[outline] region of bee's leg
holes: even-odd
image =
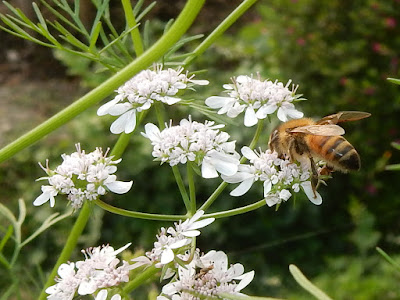
[[[324,167],[323,166],[319,172],[319,175],[325,176],[329,176],[334,170],[334,168],[330,166],[326,165]],[[316,188],[318,189],[320,183],[322,183],[326,185],[325,181],[323,180],[319,180]]]
[[[310,162],[311,166],[312,175],[311,176],[311,182],[312,188],[314,195],[315,199],[317,197],[316,195],[316,191],[318,187],[319,181],[319,175],[314,161],[311,155],[309,155]]]

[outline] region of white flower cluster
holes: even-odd
[[[85,200],[93,200],[97,199],[99,195],[104,195],[107,189],[115,193],[120,194],[128,192],[132,185],[133,181],[127,182],[117,181],[114,174],[117,170],[116,164],[122,160],[120,159],[113,161],[111,157],[106,157],[107,152],[103,154],[102,148],[97,148],[93,152],[86,154],[85,151],[80,149],[80,145],[76,144],[77,151],[69,155],[65,154],[61,155],[63,162],[55,170],[51,170],[48,165],[48,160],[45,168],[41,165],[42,169],[47,173],[48,177],[39,178],[38,180],[48,180],[50,185],[45,185],[41,186],[42,194],[33,201],[34,206],[39,206],[49,201],[52,208],[55,204],[55,197],[59,194],[64,194],[68,195],[68,199],[74,209],[80,208]]]
[[[182,222],[174,223],[175,227],[161,228],[161,232],[157,236],[157,240],[154,244],[154,248],[150,251],[146,253],[146,257],[142,256],[132,260],[137,263],[133,266],[137,267],[141,265],[146,265],[155,264],[156,267],[161,268],[177,259],[181,259],[180,256],[189,248],[187,247],[191,242],[193,237],[200,235],[200,231],[196,229],[202,228],[212,223],[216,219],[212,218],[208,218],[199,220],[204,214],[204,211],[200,210],[190,218]]]
[[[244,295],[239,292],[248,285],[254,279],[254,271],[244,273],[244,266],[238,263],[229,266],[227,256],[224,252],[212,250],[206,254],[201,256],[197,253],[191,262],[187,265],[178,267],[178,272],[176,280],[164,286],[162,290],[162,295],[158,296],[156,300],[166,300],[170,299],[177,300],[195,300],[202,299],[206,297],[215,297],[222,293],[227,293],[235,295]]]
[[[318,191],[314,193],[311,185],[309,168],[305,165],[298,165],[287,160],[280,159],[276,152],[267,151],[258,153],[252,150],[248,147],[243,147],[241,151],[244,156],[249,160],[250,164],[244,164],[239,166],[239,171],[232,176],[222,176],[223,180],[229,183],[241,183],[231,193],[232,196],[240,196],[244,194],[250,189],[254,182],[259,181],[263,182],[264,190],[264,197],[268,206],[272,206],[288,200],[292,195],[289,189],[296,193],[302,189],[313,204],[320,205],[323,201]]]
[[[84,261],[72,262],[61,264],[58,270],[59,277],[56,278],[56,284],[46,289],[46,293],[50,295],[46,299],[55,300],[71,300],[74,296],[76,292],[80,295],[87,295],[95,293],[99,289],[116,286],[123,282],[129,282],[129,271],[134,267],[125,261],[122,261],[122,265],[118,266],[120,260],[115,256],[130,246],[130,243],[119,249],[115,250],[110,245],[88,249],[86,251],[82,250],[86,258]],[[102,292],[102,296],[107,296],[107,293]],[[117,295],[114,299],[118,299]],[[104,299],[99,296],[99,299]]]
[[[298,86],[293,85],[292,90],[289,90],[290,80],[284,87],[283,83],[277,81],[273,82],[269,80],[262,81],[248,76],[241,75],[234,79],[232,84],[224,84],[223,86],[228,94],[228,97],[212,96],[206,99],[205,104],[214,109],[219,109],[218,114],[227,114],[228,117],[234,118],[245,110],[244,125],[248,127],[254,126],[261,119],[265,119],[268,115],[274,113],[277,109],[277,115],[280,120],[284,122],[290,118],[295,119],[303,117],[303,113],[297,110],[292,102],[299,99],[301,95],[295,95]]]
[[[128,81],[117,90],[118,95],[112,100],[103,105],[98,109],[97,114],[101,116],[105,115],[120,116],[111,124],[110,131],[115,134],[119,134],[123,132],[132,133],[136,126],[136,113],[149,109],[156,100],[169,105],[177,103],[182,99],[177,96],[181,90],[190,88],[194,85],[206,85],[210,82],[206,80],[193,80],[194,75],[189,76],[187,71],[185,74],[183,68],[163,70],[161,64],[154,66],[154,70],[143,70]]]
[[[189,116],[189,120],[183,119],[178,126],[168,126],[162,131],[155,125],[151,123],[146,124],[144,136],[151,140],[153,147],[152,155],[162,163],[167,162],[172,166],[179,164],[184,164],[188,161],[194,162],[201,166],[202,177],[207,178],[214,178],[218,176],[218,172],[228,176],[237,173],[239,162],[239,155],[235,150],[235,141],[228,141],[230,135],[219,130],[225,125],[216,125],[211,121],[206,121],[205,124],[192,121]]]

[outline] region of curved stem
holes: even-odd
[[[245,0],[226,18],[224,20],[193,52],[194,53],[183,61],[183,67],[189,65],[195,58],[199,56],[208,48],[213,44],[215,40],[223,34],[234,22],[254,4],[258,0]]]
[[[128,217],[143,219],[153,220],[164,221],[176,221],[188,219],[186,215],[170,215],[156,214],[131,211],[115,207],[108,204],[102,201],[97,199],[98,200],[94,200],[94,203],[100,207],[112,213]]]
[[[187,30],[199,12],[205,1],[206,0],[188,0],[182,11],[174,23],[170,28],[153,46],[120,71],[100,85],[78,100],[49,119],[0,150],[0,163],[11,157],[15,154],[36,142],[48,134],[72,119],[85,110],[105,98],[139,71],[147,67],[152,63],[164,55],[180,38]]]
[[[206,214],[202,216],[202,219],[207,218],[213,217],[216,218],[220,218],[232,216],[245,213],[251,211],[255,210],[265,205],[266,205],[266,203],[265,199],[262,199],[252,204],[238,208],[225,211],[223,211],[215,213]]]
[[[48,279],[39,297],[39,300],[46,299],[47,296],[45,290],[50,286],[55,283],[54,279],[57,274],[58,269],[61,264],[67,262],[72,252],[75,248],[79,238],[82,232],[86,225],[90,215],[90,204],[86,201],[80,211],[79,215],[70,233],[63,249],[52,271],[48,277]]]

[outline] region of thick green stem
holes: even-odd
[[[39,300],[46,299],[47,296],[45,291],[47,288],[55,283],[54,279],[57,274],[58,269],[61,264],[67,262],[72,252],[75,248],[79,238],[85,227],[89,218],[90,214],[90,204],[86,201],[80,211],[79,215],[71,231],[63,249],[52,271],[49,276],[47,281],[39,297]]]
[[[203,218],[201,219],[214,217],[215,218],[222,218],[236,215],[245,213],[251,211],[255,210],[265,205],[266,205],[266,203],[265,199],[262,199],[252,204],[238,208],[225,211],[223,211],[215,213],[206,214],[201,217]]]
[[[245,0],[210,34],[193,52],[193,55],[189,56],[183,63],[184,67],[185,66],[189,65],[195,58],[199,56],[213,44],[215,40],[223,34],[234,22],[254,4],[258,0]]]
[[[112,213],[128,217],[143,219],[162,221],[175,221],[184,220],[188,217],[185,215],[170,215],[156,214],[131,211],[115,207],[108,204],[100,200],[94,200],[95,204],[104,209]]]
[[[60,112],[0,150],[0,163],[11,157],[15,154],[36,142],[48,134],[72,119],[88,108],[97,103],[109,95],[117,88],[141,70],[149,66],[167,52],[180,38],[187,30],[199,12],[205,0],[188,0],[184,8],[170,29],[150,48],[123,69],[81,98]]]

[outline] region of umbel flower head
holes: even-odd
[[[225,125],[216,125],[211,121],[205,121],[205,124],[194,121],[190,118],[181,120],[179,125],[173,127],[171,124],[161,131],[157,126],[151,123],[146,124],[144,136],[151,140],[153,146],[153,150],[152,154],[154,158],[162,163],[168,162],[172,166],[179,164],[184,164],[190,161],[194,162],[201,166],[201,173],[203,178],[215,178],[219,173],[230,176],[236,173],[239,163],[239,155],[235,150],[235,141],[228,141],[230,135],[219,130]]]
[[[115,256],[130,246],[130,243],[119,249],[115,250],[109,245],[99,247],[91,248],[82,251],[85,256],[85,261],[62,263],[58,269],[58,276],[55,280],[56,284],[46,289],[46,293],[49,294],[48,299],[53,300],[69,300],[73,298],[76,292],[80,295],[87,295],[95,293],[99,289],[107,288],[116,286],[123,282],[129,282],[129,272],[133,267],[127,261],[122,261],[122,265],[118,266],[120,260]],[[99,299],[105,299],[99,296]]]
[[[232,176],[222,176],[223,180],[229,183],[241,183],[231,193],[232,196],[240,196],[244,194],[250,189],[254,182],[259,181],[263,182],[264,190],[264,197],[268,206],[272,206],[288,200],[292,194],[290,191],[297,193],[302,189],[313,204],[320,205],[323,201],[318,191],[314,196],[310,179],[311,174],[307,165],[298,165],[287,160],[278,158],[277,153],[270,150],[259,153],[250,149],[249,147],[243,147],[241,151],[244,156],[249,160],[250,164],[246,164],[240,165],[237,173]]]
[[[166,104],[171,105],[181,101],[178,95],[180,91],[191,88],[195,85],[206,85],[210,82],[206,80],[193,80],[194,75],[190,76],[181,67],[176,70],[169,68],[163,71],[161,63],[154,66],[154,70],[143,70],[123,85],[118,88],[116,97],[99,108],[97,114],[101,116],[105,115],[120,116],[111,124],[110,131],[115,134],[119,134],[123,132],[130,133],[136,128],[136,113],[149,109],[156,100]]]
[[[254,279],[254,271],[244,273],[244,266],[238,263],[232,265],[228,265],[228,257],[224,252],[212,250],[204,255],[198,255],[198,250],[190,264],[183,266],[179,265],[176,280],[164,286],[162,290],[162,295],[158,296],[156,300],[166,300],[170,299],[177,300],[193,300],[202,299],[206,297],[215,297],[222,293],[228,293],[234,295],[244,295],[239,292],[248,285]]]
[[[142,265],[146,265],[155,264],[156,267],[161,268],[174,261],[181,255],[184,254],[192,240],[192,238],[200,235],[200,231],[198,229],[202,228],[212,223],[216,218],[209,218],[198,220],[204,215],[204,211],[200,210],[190,218],[182,222],[175,223],[173,227],[166,228],[162,227],[159,234],[157,236],[157,240],[154,244],[154,248],[143,256],[133,259],[136,263],[134,267],[138,267]]]
[[[291,80],[285,85],[277,81],[273,82],[269,80],[262,81],[248,76],[241,75],[233,79],[233,84],[224,84],[223,86],[228,94],[228,97],[212,96],[206,99],[205,104],[214,109],[219,109],[218,114],[227,114],[228,117],[234,118],[245,110],[244,125],[248,127],[254,126],[261,119],[265,119],[268,115],[277,111],[277,115],[280,120],[284,122],[290,118],[295,119],[303,117],[303,113],[295,109],[293,102],[300,99],[301,95],[296,95],[295,93],[298,87],[293,85],[290,91],[290,88]]]
[[[101,148],[96,148],[96,150],[87,154],[80,148],[80,144],[76,144],[77,151],[69,155],[63,154],[61,156],[64,162],[55,169],[51,170],[48,165],[48,160],[46,163],[46,168],[40,165],[48,176],[37,179],[40,180],[48,180],[49,184],[41,186],[42,194],[33,201],[34,206],[39,206],[49,201],[52,208],[55,204],[55,197],[59,194],[66,194],[71,205],[75,209],[80,208],[85,200],[95,200],[101,195],[105,194],[107,190],[118,194],[122,194],[128,192],[132,185],[133,181],[127,182],[117,181],[114,174],[117,170],[116,164],[122,160],[120,159],[114,161],[111,157],[106,157],[108,150],[104,154]]]

